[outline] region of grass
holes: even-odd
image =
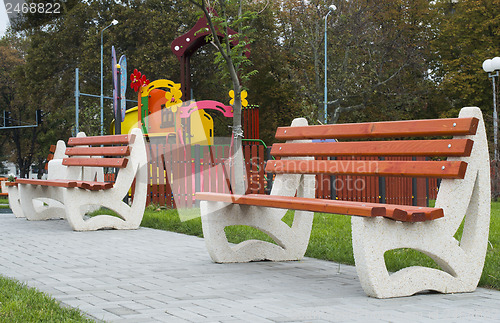
[[[15,280],[8,279],[0,276],[0,322],[95,322],[87,318],[78,310],[61,306],[58,302],[49,296],[25,285]]]
[[[8,204],[8,199],[4,198],[0,198],[0,204]]]
[[[351,238],[350,216],[315,213],[310,240],[306,256],[326,260],[338,262],[344,264],[354,265],[354,261]],[[198,209],[190,210],[192,219],[182,222],[176,209],[162,209],[150,206],[146,209],[141,226],[171,231],[202,237],[202,227]],[[485,265],[479,286],[500,290],[500,202],[492,202],[490,233]],[[389,271],[395,271],[409,266],[418,265],[439,268],[431,258],[424,254],[412,249],[397,249],[386,252],[385,257],[387,267]],[[258,239],[273,242],[267,235],[253,228],[242,226],[232,226],[226,228],[227,237],[230,242],[237,243],[250,239]],[[290,225],[293,219],[293,212],[289,211],[282,220]],[[455,235],[458,240],[461,236],[461,227]]]

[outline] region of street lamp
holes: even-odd
[[[327,122],[327,19],[331,12],[336,10],[337,9],[335,5],[331,5],[329,6],[329,10],[328,12],[324,18],[325,21],[324,26],[324,124],[328,123]]]
[[[498,139],[497,135],[498,129],[498,118],[496,100],[496,90],[495,77],[499,77],[500,63],[500,57],[496,57],[492,59],[488,59],[484,61],[482,66],[484,71],[488,73],[488,77],[492,78],[493,94],[493,113],[494,147],[494,160],[498,160],[498,144],[497,139]]]
[[[100,110],[101,108],[100,115],[100,125],[101,129],[100,133],[102,137],[103,133],[103,103],[104,99],[103,92],[103,32],[110,27],[119,23],[118,22],[117,20],[113,20],[110,25],[109,25],[101,30],[101,59],[100,78],[101,82],[100,101]]]

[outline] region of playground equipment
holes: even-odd
[[[204,110],[215,110],[220,112],[226,117],[233,117],[232,107],[219,102],[210,100],[181,102],[182,94],[181,85],[172,81],[164,79],[157,80],[150,83],[139,71],[135,70],[131,77],[131,87],[138,92],[138,98],[139,106],[126,111],[121,128],[121,133],[127,133],[133,128],[142,127],[142,132],[150,137],[166,137],[169,143],[212,145],[214,136],[213,118]],[[113,121],[110,131],[114,133],[115,126]]]

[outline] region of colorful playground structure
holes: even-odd
[[[207,100],[181,102],[182,93],[180,89],[181,84],[165,79],[161,79],[139,87],[138,92],[138,99],[139,105],[126,111],[124,120],[121,126],[121,133],[127,133],[133,128],[141,127],[144,134],[146,134],[150,137],[167,137],[167,143],[213,145],[214,130],[213,119],[205,110],[215,110],[220,112],[226,117],[233,117],[233,112],[232,107],[217,101]],[[114,134],[114,120],[109,130]],[[140,72],[135,71],[136,75],[140,75]]]

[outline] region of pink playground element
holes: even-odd
[[[217,101],[207,100],[200,101],[195,101],[191,102],[188,106],[183,106],[179,107],[180,113],[180,118],[187,118],[195,111],[203,109],[204,110],[210,109],[215,110],[222,112],[225,117],[233,117],[233,110],[231,106],[227,106]]]

